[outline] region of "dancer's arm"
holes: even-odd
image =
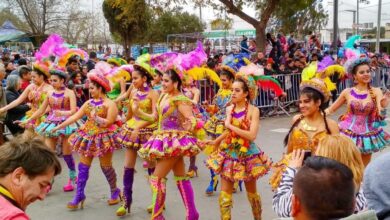
[[[62,110],[56,111],[56,115],[59,116],[70,116],[76,113],[77,109],[77,103],[76,96],[74,91],[69,89],[66,89],[66,95],[70,96],[69,97],[70,106],[70,110],[66,111],[60,111]]]
[[[379,111],[380,111],[386,108],[390,103],[390,91],[388,90],[383,94],[381,90],[378,88],[375,89],[377,94],[378,100],[380,100],[378,107]]]
[[[114,123],[116,121],[118,113],[118,109],[115,103],[112,101],[108,99],[107,100],[107,108],[108,106],[107,114],[106,118],[103,118],[96,115],[92,116],[98,125],[102,127],[108,127]]]
[[[83,104],[81,108],[74,114],[62,123],[54,128],[53,129],[52,131],[54,132],[67,126],[75,122],[84,116],[84,113],[87,106],[90,101],[87,101],[87,102]]]
[[[38,118],[44,114],[46,110],[49,105],[49,96],[47,97],[46,97],[39,109],[35,112],[33,114],[28,120],[29,121],[33,120],[37,118]]]
[[[27,99],[28,95],[31,91],[32,86],[35,86],[32,84],[30,84],[17,99],[13,101],[7,105],[1,108],[0,109],[0,114],[9,110],[10,109],[14,108],[19,105],[24,101]]]
[[[115,99],[116,104],[117,103],[125,99],[127,98],[125,97],[130,97],[131,92],[133,88],[133,87],[131,84],[130,86],[127,90],[127,91],[120,95]]]
[[[135,98],[133,98],[133,101],[135,105],[135,108],[133,109],[132,110],[134,114],[135,114],[143,120],[146,121],[153,123],[155,120],[156,122],[157,114],[157,103],[159,96],[157,92],[153,90],[150,92],[150,96],[152,103],[152,112],[149,114],[143,111],[139,108],[138,103],[139,100]]]
[[[250,126],[249,130],[244,130],[235,126],[233,126],[230,122],[230,120],[226,120],[225,127],[233,132],[234,132],[239,136],[250,141],[254,141],[256,138],[258,131],[259,127],[259,123],[260,113],[258,108],[251,105],[250,104],[249,112],[251,113],[250,116]]]
[[[325,110],[326,114],[330,115],[331,114],[338,110],[345,102],[346,104],[347,98],[347,94],[349,93],[350,89],[344,89],[336,101],[329,107]]]
[[[192,91],[194,95],[193,99],[191,101],[194,105],[198,105],[200,98],[200,93],[199,89],[195,88],[193,88]]]

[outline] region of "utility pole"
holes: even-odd
[[[223,54],[226,54],[227,46],[227,24],[226,26],[227,21],[227,17],[226,10],[227,10],[225,7],[224,16],[224,49]]]
[[[338,53],[338,46],[337,48],[338,40],[338,0],[334,0],[333,17],[333,49],[335,54],[337,55]]]
[[[359,4],[360,0],[357,0],[357,8],[356,13],[357,17],[356,18],[356,33],[358,36],[359,32]]]
[[[375,48],[376,53],[379,53],[380,51],[380,31],[381,27],[380,23],[381,17],[381,12],[382,0],[379,0],[378,5],[378,10],[377,23],[377,27],[376,44],[376,50]]]

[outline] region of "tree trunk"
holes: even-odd
[[[262,26],[260,23],[259,25],[255,27],[256,31],[256,51],[259,52],[263,52],[265,55],[266,41],[265,30],[265,26]]]

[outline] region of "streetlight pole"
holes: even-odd
[[[376,53],[379,53],[380,51],[380,31],[381,27],[380,24],[381,16],[381,12],[382,0],[379,0],[378,5],[378,11],[377,22],[377,26],[376,43],[376,50],[375,48]]]
[[[356,20],[356,33],[358,36],[359,32],[359,4],[360,0],[357,0],[357,4],[356,17],[357,15]]]
[[[337,47],[338,39],[338,0],[334,0],[333,17],[333,49],[335,54],[337,55],[338,53]]]

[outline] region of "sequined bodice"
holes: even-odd
[[[136,95],[139,100],[138,105],[139,109],[148,114],[151,114],[152,112],[152,103],[151,99],[147,97],[148,95],[148,93],[147,93],[143,95]],[[133,99],[131,99],[130,102],[130,106],[133,106]],[[135,115],[134,117],[138,120],[140,119]]]
[[[348,112],[355,115],[364,116],[370,115],[375,109],[375,105],[373,101],[371,101],[367,103],[364,105],[363,104],[361,101],[353,100],[351,101],[350,102],[348,108]]]
[[[347,113],[341,117],[341,121],[339,122],[339,126],[341,130],[349,130],[353,132],[359,134],[363,134],[375,130],[373,127],[374,117],[376,111],[376,107],[374,101],[370,101],[364,105],[361,101],[355,100],[349,101]]]
[[[288,143],[288,151],[290,151],[286,153],[291,153],[292,150],[299,149],[309,150],[313,152],[315,151],[318,145],[319,141],[327,135],[326,131],[321,131],[316,133],[310,138],[307,133],[305,133],[302,129],[298,128],[294,128],[290,135],[290,137]]]
[[[47,92],[36,86],[35,85],[28,95],[28,99],[29,101],[32,105],[32,109],[33,109],[37,110],[41,105],[45,99],[47,95]]]
[[[216,95],[213,102],[221,110],[225,110],[226,106],[231,100],[232,91],[229,89],[220,89]]]
[[[51,111],[56,110],[70,110],[70,101],[69,97],[67,97],[66,98],[65,93],[59,93],[53,92],[51,96],[49,98],[49,104]]]
[[[187,103],[185,104],[191,105],[191,102],[186,97],[182,95],[172,98],[171,97],[169,101],[163,101],[166,103],[162,103],[161,101],[165,95],[163,95],[160,99],[158,103],[158,107],[157,109],[159,116],[159,118],[158,129],[166,131],[167,130],[174,130],[183,131],[185,130],[182,125],[184,121],[184,119],[183,115],[179,112],[178,107],[176,104],[176,101],[183,101]]]
[[[108,109],[102,104],[97,105],[93,104],[93,100],[89,101],[85,110],[85,114],[87,115],[87,120],[83,126],[83,128],[82,129],[92,135],[93,135],[102,131],[108,130],[106,129],[108,128],[104,128],[98,125],[94,119],[92,117],[92,112],[94,112],[94,114],[102,118],[106,118],[107,116]]]

